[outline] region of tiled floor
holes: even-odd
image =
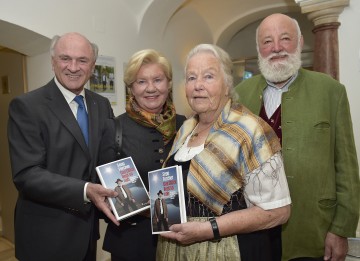
[[[0,212],[0,261],[17,261],[16,257],[15,259],[14,249],[14,245],[10,242],[4,238],[2,236],[2,227],[1,210]]]
[[[4,238],[0,237],[0,261],[18,261],[14,256],[14,246]],[[346,259],[346,261],[358,261],[360,260],[359,258],[347,256]],[[100,260],[111,260],[109,259],[101,259],[100,257]],[[99,261],[99,258],[98,259]]]
[[[5,239],[1,237],[0,238],[0,261],[17,261],[17,260],[14,255],[14,247],[12,243],[11,243]]]
[[[346,259],[346,261],[351,261],[360,260],[360,238],[351,238],[348,240],[349,244],[349,249],[348,253],[349,255]]]

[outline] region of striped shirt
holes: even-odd
[[[277,87],[274,83],[267,81],[267,86],[264,91],[263,95],[263,99],[266,112],[268,118],[272,118],[271,117],[276,110],[281,104],[281,100],[282,94],[283,93],[288,91],[289,87],[296,78],[297,78],[298,72],[290,78],[288,80],[282,87]]]

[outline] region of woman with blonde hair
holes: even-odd
[[[135,53],[127,64],[124,75],[124,81],[128,94],[126,105],[126,112],[115,119],[116,133],[116,139],[118,143],[117,159],[131,156],[145,185],[148,186],[148,171],[160,168],[169,152],[177,130],[186,118],[177,114],[171,98],[172,80],[172,70],[170,62],[160,53],[152,49],[146,49]],[[155,255],[157,240],[157,236],[151,233],[151,220],[148,213],[142,213],[122,221],[119,227],[109,223],[104,240],[103,249],[111,253],[111,261],[127,260],[136,261],[155,260]]]

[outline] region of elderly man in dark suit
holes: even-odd
[[[168,223],[168,210],[167,205],[164,198],[163,199],[163,194],[162,190],[159,190],[158,194],[157,192],[158,197],[155,201],[154,206],[155,210],[154,213],[157,224],[158,231],[165,231],[169,230]]]
[[[13,180],[19,193],[15,213],[15,241],[16,257],[22,261],[57,261],[96,260],[96,241],[99,237],[97,210],[94,206],[103,211],[115,224],[119,224],[105,201],[105,197],[114,197],[118,194],[112,190],[103,188],[97,181],[95,166],[101,163],[101,156],[106,157],[107,153],[113,153],[112,142],[113,137],[107,137],[107,124],[113,116],[113,111],[107,99],[84,88],[94,69],[98,48],[83,36],[77,33],[67,33],[61,37],[57,36],[53,39],[50,50],[55,77],[43,87],[15,98],[9,105],[8,135],[10,150]]]
[[[135,203],[136,202],[130,190],[127,186],[123,184],[123,180],[119,179],[116,180],[117,185],[114,190],[118,193],[118,194],[116,198],[117,205],[123,207],[126,211],[126,213],[129,213],[137,209],[137,207]]]

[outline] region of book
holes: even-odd
[[[112,210],[117,220],[122,220],[150,208],[149,194],[143,182],[131,157],[121,159],[102,165],[96,167],[96,171],[98,175],[102,185],[106,188],[115,190],[119,195],[115,198],[108,198]]]
[[[149,184],[150,207],[152,230],[152,234],[157,234],[167,232],[169,231],[169,227],[174,224],[184,223],[187,221],[185,203],[183,181],[181,166],[177,165],[148,172]]]

